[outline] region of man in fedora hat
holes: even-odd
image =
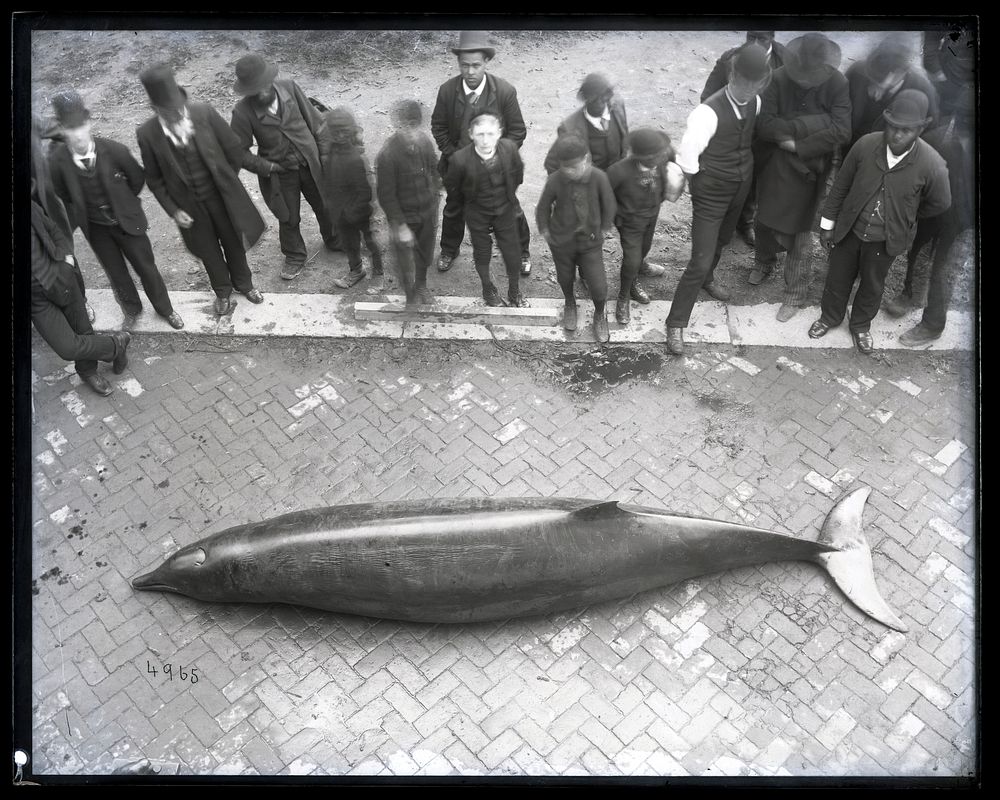
[[[662,202],[668,199],[676,201],[683,189],[684,179],[682,171],[674,162],[674,153],[669,137],[663,132],[650,128],[640,128],[629,134],[628,145],[632,155],[613,164],[606,172],[617,202],[615,224],[619,232],[622,251],[619,293],[616,308],[616,321],[625,326],[630,322],[630,298],[635,299],[634,286],[642,264],[651,247]]]
[[[762,95],[762,107],[757,126],[759,144],[755,157],[758,194],[755,258],[749,277],[750,284],[758,285],[773,271],[779,252],[787,252],[784,267],[784,295],[776,317],[781,323],[789,320],[805,302],[812,275],[812,232],[816,215],[824,194],[836,150],[850,139],[851,108],[846,78],[838,71],[841,55],[839,46],[821,33],[809,33],[792,40],[787,46],[784,66],[775,71],[771,83]]]
[[[944,159],[919,136],[931,121],[928,98],[918,90],[899,91],[885,112],[885,130],[865,135],[849,150],[824,206],[821,222],[821,243],[831,250],[828,273],[821,302],[822,316],[808,329],[810,338],[819,338],[843,321],[854,280],[860,275],[860,282],[852,306],[849,326],[857,350],[868,355],[874,348],[869,325],[879,309],[887,273],[894,257],[907,251],[914,239],[917,216],[935,216],[946,211],[951,203],[948,171]]]
[[[469,125],[473,118],[484,113],[494,114],[500,121],[504,138],[520,148],[526,136],[526,129],[514,87],[506,81],[487,72],[488,63],[495,57],[496,49],[488,45],[489,37],[486,31],[461,31],[457,46],[451,49],[457,58],[460,74],[444,82],[439,88],[431,119],[431,132],[440,151],[439,172],[443,177],[447,176],[450,158],[460,149],[470,144]],[[462,205],[451,193],[447,193],[442,218],[438,270],[449,270],[458,254],[465,230],[465,223]],[[530,229],[519,205],[515,211],[521,254],[521,274],[530,274]]]
[[[775,31],[747,31],[745,44],[757,44],[767,52],[769,64],[773,72],[784,65],[786,58],[786,47],[775,40]],[[700,97],[700,102],[705,102],[709,97],[725,87],[728,81],[729,63],[739,48],[735,47],[724,52],[716,62],[706,82]],[[756,212],[757,196],[756,179],[752,184],[737,224],[737,234],[751,246],[755,245],[754,217]]]
[[[80,228],[105,271],[124,313],[123,329],[130,331],[143,307],[126,263],[126,258],[139,276],[145,292],[155,310],[175,329],[183,328],[183,320],[173,309],[166,286],[157,267],[147,232],[148,224],[138,195],[146,182],[142,168],[124,145],[91,134],[90,113],[77,91],[58,92],[51,101],[64,139],[50,154],[51,170],[54,188],[64,204],[73,228]]]
[[[98,361],[111,362],[114,373],[120,374],[128,364],[127,350],[131,337],[128,331],[117,331],[107,335],[96,334],[88,317],[82,279],[73,251],[72,235],[61,221],[65,214],[51,184],[42,150],[38,127],[33,125],[30,142],[31,195],[30,200],[31,224],[31,249],[30,282],[32,323],[41,336],[61,358],[74,361],[77,374],[97,394],[108,397],[113,391],[112,385],[97,372]]]
[[[687,326],[700,289],[717,300],[726,302],[730,295],[713,277],[724,246],[730,241],[753,178],[754,158],[751,146],[761,105],[759,94],[768,84],[771,74],[767,52],[757,44],[746,44],[731,58],[729,83],[693,110],[689,116],[676,161],[687,177],[692,199],[691,259],[676,288],[667,319],[667,347],[676,356],[684,353],[683,329]]]
[[[257,242],[265,229],[265,223],[239,178],[245,154],[238,137],[209,104],[189,101],[176,82],[172,69],[163,63],[144,70],[139,75],[156,114],[137,129],[137,136],[148,186],[162,207],[176,221],[188,250],[203,262],[216,297],[215,312],[220,316],[230,313],[236,304],[231,295],[234,288],[253,303],[263,303],[263,295],[254,286],[245,251]]]
[[[930,80],[913,64],[913,52],[908,42],[897,34],[890,34],[879,43],[866,58],[857,61],[846,70],[852,109],[851,138],[845,149],[849,149],[858,139],[869,133],[883,130],[885,122],[884,112],[898,93],[904,90],[918,90],[928,98],[928,115],[932,121],[938,117],[938,103],[937,92]]]
[[[294,81],[287,78],[277,78],[278,67],[257,54],[241,57],[235,66],[236,78],[233,89],[244,98],[233,108],[231,124],[244,150],[243,167],[257,174],[262,195],[279,221],[279,243],[286,262],[280,276],[289,281],[297,276],[306,262],[307,251],[300,229],[301,196],[305,198],[314,211],[325,246],[330,250],[341,249],[334,222],[327,211],[328,200],[323,195],[322,165],[317,140],[322,123],[319,113]],[[257,143],[257,156],[249,151],[255,139]]]

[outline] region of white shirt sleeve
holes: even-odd
[[[686,174],[693,175],[699,173],[699,159],[701,154],[707,147],[711,139],[715,135],[718,125],[718,117],[712,108],[704,104],[699,104],[688,116],[687,125],[677,152],[676,162]]]
[[[835,226],[835,221],[829,219],[825,217],[821,217],[820,224],[821,230],[833,230]]]

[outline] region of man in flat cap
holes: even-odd
[[[841,54],[839,46],[820,33],[810,33],[796,38],[787,45],[785,65],[774,72],[772,81],[762,95],[762,107],[757,126],[758,145],[755,155],[758,194],[755,259],[749,278],[750,285],[758,285],[770,275],[776,264],[779,251],[787,253],[784,265],[784,294],[776,319],[785,323],[805,304],[812,275],[812,232],[817,212],[823,198],[837,148],[850,139],[851,110],[847,80],[838,70]]]
[[[80,228],[105,271],[124,314],[123,330],[131,330],[143,306],[126,263],[126,258],[139,276],[146,295],[157,313],[176,329],[183,328],[183,320],[174,310],[166,287],[156,264],[150,241],[146,233],[149,226],[138,195],[146,182],[142,168],[124,145],[105,138],[92,136],[89,111],[78,93],[70,90],[57,93],[51,100],[63,139],[50,153],[51,170],[54,188],[64,204],[73,228]]]
[[[786,47],[775,40],[775,31],[747,31],[745,44],[757,44],[767,52],[769,64],[773,72],[785,64],[786,56]],[[729,72],[729,63],[739,48],[735,47],[724,52],[716,62],[706,82],[699,100],[704,103],[708,98],[727,85]],[[737,234],[751,246],[755,244],[754,220],[757,202],[757,194],[756,179],[752,184],[737,224]]]
[[[821,303],[822,315],[808,330],[810,338],[820,338],[843,321],[854,282],[860,277],[848,324],[857,349],[865,355],[874,351],[869,325],[880,307],[886,276],[894,258],[907,251],[914,239],[917,217],[941,215],[952,204],[948,172],[944,159],[919,136],[931,121],[928,98],[921,91],[900,90],[884,113],[885,130],[864,135],[848,152],[824,206],[821,221],[821,241],[830,251],[829,269]]]
[[[254,286],[245,251],[257,242],[265,229],[265,223],[239,178],[245,152],[237,136],[213,108],[205,103],[189,101],[176,82],[172,69],[163,63],[144,70],[139,76],[150,99],[155,115],[137,129],[137,137],[149,188],[167,213],[177,224],[188,250],[203,262],[216,297],[214,308],[217,315],[222,316],[231,312],[236,304],[231,296],[234,288],[253,303],[263,303],[263,294]]]
[[[461,31],[457,46],[451,49],[457,58],[460,74],[443,83],[440,87],[431,117],[431,133],[440,151],[439,173],[446,178],[450,159],[456,151],[470,144],[469,126],[472,119],[483,113],[494,114],[500,121],[504,138],[520,148],[526,137],[526,129],[514,87],[506,81],[487,72],[488,64],[496,54],[486,31]],[[465,231],[465,220],[461,203],[449,192],[446,197],[442,220],[438,271],[449,270],[458,254]],[[521,255],[521,275],[530,275],[530,231],[522,210],[518,206],[516,213]]]
[[[767,52],[757,44],[746,44],[731,58],[729,83],[693,110],[689,115],[676,160],[687,178],[692,200],[692,251],[690,261],[676,288],[667,319],[667,348],[676,356],[684,353],[683,329],[687,326],[700,289],[717,300],[726,302],[730,295],[713,277],[724,246],[730,241],[753,178],[754,158],[751,146],[761,105],[760,92],[765,89],[772,76]]]
[[[307,249],[300,231],[301,197],[305,197],[316,217],[325,246],[331,251],[341,249],[334,223],[327,211],[328,200],[323,195],[322,166],[316,138],[322,123],[319,113],[296,83],[290,78],[277,78],[278,67],[257,54],[243,56],[236,64],[234,90],[243,97],[233,109],[231,123],[244,151],[243,167],[258,175],[261,193],[279,222],[279,241],[285,264],[280,276],[287,280],[295,279],[307,260]],[[255,139],[257,144],[257,156],[249,151]]]

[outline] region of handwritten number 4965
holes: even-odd
[[[163,672],[169,680],[173,680],[175,674],[177,674],[182,681],[190,680],[190,683],[194,684],[198,682],[199,678],[196,667],[191,667],[187,672],[183,666],[179,666],[177,672],[175,673],[173,669],[173,665],[169,663],[160,664]],[[147,673],[151,674],[155,677],[159,672],[147,659]]]

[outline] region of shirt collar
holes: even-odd
[[[916,145],[917,141],[915,139],[910,148],[898,157],[894,155],[887,144],[885,148],[887,165],[890,170],[897,165],[911,153]]]
[[[72,159],[79,168],[84,169],[88,168],[84,163],[84,159],[90,159],[92,158],[96,160],[96,143],[92,138],[87,152],[81,156],[71,150]]]
[[[585,117],[591,125],[598,129],[602,129],[601,120],[609,122],[611,118],[610,105],[607,104],[604,111],[599,117],[592,116],[586,109],[586,107],[583,108],[583,112]]]
[[[187,107],[182,108],[182,117],[176,128],[176,132],[171,130],[164,120],[158,116],[160,125],[168,139],[176,146],[186,146],[194,134],[194,130]]]
[[[487,77],[484,75],[483,79],[476,89],[470,89],[463,77],[461,80],[461,85],[463,89],[465,97],[469,98],[470,95],[475,95],[477,99],[481,97],[487,82]]]

